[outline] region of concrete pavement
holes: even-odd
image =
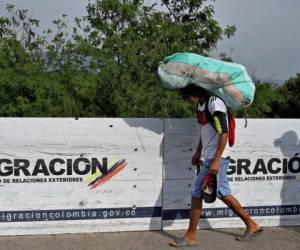
[[[167,245],[172,238],[183,236],[184,231],[152,231],[150,232],[139,232],[107,233],[77,234],[52,235],[30,236],[4,236],[0,237],[0,249],[5,250],[93,250],[161,250],[175,249]],[[198,230],[199,247],[187,248],[190,249],[217,250],[215,249],[228,250],[254,249],[259,250],[291,250],[295,249],[300,250],[300,227],[270,227],[265,229],[263,234],[250,242],[236,242],[235,237],[243,233],[243,229],[220,229]]]

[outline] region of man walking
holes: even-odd
[[[192,192],[192,199],[190,213],[190,218],[189,227],[184,236],[180,239],[170,242],[170,245],[176,247],[193,246],[197,245],[196,236],[196,232],[202,209],[203,192],[201,186],[203,178],[209,174],[217,175],[217,197],[220,199],[242,219],[246,226],[246,230],[243,236],[236,238],[240,241],[247,241],[262,232],[263,230],[259,225],[255,223],[242,207],[237,199],[231,195],[231,191],[227,179],[227,170],[229,166],[229,155],[228,138],[229,132],[228,111],[223,101],[218,97],[208,95],[204,89],[194,85],[189,85],[181,90],[183,97],[196,106],[198,120],[201,130],[199,143],[196,151],[192,158],[192,165],[199,165],[200,159],[204,159],[203,165],[198,176],[196,177]],[[206,116],[211,116],[210,118]]]

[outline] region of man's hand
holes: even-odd
[[[193,155],[192,160],[192,165],[196,166],[200,164],[201,153],[198,152],[198,151]]]
[[[216,175],[217,173],[218,175],[220,165],[219,162],[220,161],[214,160],[213,160],[210,166],[210,171],[209,169],[210,174]]]

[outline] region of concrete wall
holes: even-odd
[[[0,186],[1,190],[0,203],[0,235],[120,231],[174,229],[186,228],[188,221],[188,211],[190,204],[190,191],[196,169],[189,163],[198,141],[199,127],[194,119],[100,119],[89,118],[76,120],[69,118],[0,118]],[[243,120],[237,120],[237,139],[231,153],[232,158],[228,176],[233,193],[255,218],[259,222],[265,226],[282,225],[300,225],[300,145],[299,141],[300,131],[300,120],[270,120],[250,119],[245,129]],[[204,218],[199,224],[203,227],[237,227],[243,224],[218,200],[213,205],[205,205]]]

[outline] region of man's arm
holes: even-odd
[[[229,137],[229,133],[222,133],[219,138],[219,141],[215,155],[214,160],[219,161],[220,161],[221,158],[227,143]]]
[[[214,113],[213,118],[214,125],[216,129],[216,131],[219,135],[219,140],[215,155],[210,167],[210,173],[213,174],[217,174],[219,170],[219,163],[227,143],[229,135],[229,131],[227,115],[228,114],[218,111]]]
[[[210,169],[210,173],[213,174],[217,174],[219,170],[219,165],[222,155],[227,143],[229,135],[228,133],[222,133],[221,135],[220,133],[219,141],[214,158],[211,164]]]

